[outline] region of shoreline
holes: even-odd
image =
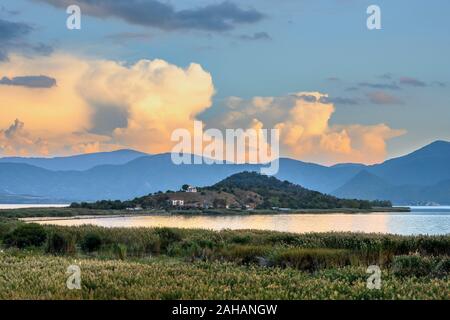
[[[404,207],[400,207],[396,208],[379,208],[376,210],[336,209],[331,209],[327,211],[319,209],[307,209],[291,211],[276,211],[270,212],[266,211],[262,212],[255,211],[229,212],[218,213],[208,212],[203,213],[199,212],[186,213],[185,211],[181,212],[144,212],[140,214],[136,213],[130,214],[97,214],[85,215],[63,216],[55,216],[19,217],[18,220],[26,222],[43,221],[77,220],[88,219],[126,218],[150,217],[155,216],[177,217],[175,216],[193,217],[246,216],[271,215],[308,215],[312,214],[317,215],[324,215],[328,214],[333,215],[359,215],[381,213],[408,213],[412,211],[408,208]]]

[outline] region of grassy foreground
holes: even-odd
[[[0,268],[2,272],[0,279],[0,299],[449,299],[449,279],[423,278],[400,278],[387,274],[383,274],[381,290],[370,290],[366,288],[367,275],[364,268],[348,267],[339,269],[323,270],[313,274],[303,272],[290,268],[267,268],[255,266],[240,266],[235,264],[222,262],[202,262],[190,263],[169,259],[158,259],[140,262],[92,259],[78,259],[30,254],[17,254],[6,252],[0,254]],[[75,263],[81,267],[82,290],[69,290],[66,286],[67,275],[66,268]]]
[[[105,228],[93,226],[65,227],[28,224],[12,219],[2,218],[0,224],[0,299],[450,299],[450,236],[405,236],[374,234],[336,233],[321,233],[299,234],[247,230],[233,231],[229,230],[219,231],[160,228]],[[67,277],[66,270],[72,264],[81,268],[81,290],[69,290],[66,286]],[[369,265],[378,265],[381,270],[381,288],[371,290],[366,287],[368,276],[366,270]]]

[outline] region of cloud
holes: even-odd
[[[341,97],[323,97],[321,100],[321,102],[325,103],[329,103],[343,105],[355,105],[359,104],[359,103],[358,99],[353,98]]]
[[[91,62],[88,71],[82,75],[78,84],[78,89],[82,97],[88,104],[91,111],[97,113],[101,110],[99,106],[105,107],[112,106],[121,111],[116,111],[120,125],[112,131],[111,138],[115,143],[154,153],[170,151],[171,147],[170,137],[173,130],[180,128],[192,128],[192,122],[197,114],[203,111],[210,106],[214,88],[210,74],[204,71],[200,65],[192,64],[185,69],[170,64],[162,60],[142,60],[129,67],[110,61]],[[91,131],[95,130],[96,126],[93,122]],[[126,127],[124,127],[125,119],[122,119],[126,113]],[[104,110],[100,112],[108,112]]]
[[[243,35],[239,36],[239,39],[248,41],[265,40],[270,40],[272,39],[268,33],[266,32],[258,32],[251,35]]]
[[[21,86],[31,88],[50,88],[56,86],[56,79],[46,76],[41,75],[39,76],[19,76],[11,78],[3,77],[0,81],[0,85]]]
[[[417,79],[409,77],[403,77],[399,79],[399,81],[401,85],[417,87],[426,87],[427,85],[426,83]]]
[[[9,61],[0,62],[0,70],[9,76],[8,80],[23,84],[25,79],[15,79],[12,75],[28,73],[35,74],[50,73],[59,83],[50,90],[43,90],[39,93],[21,85],[0,85],[0,128],[7,128],[16,117],[26,124],[31,137],[39,137],[47,142],[47,149],[50,154],[71,154],[78,152],[107,151],[126,147],[156,153],[170,151],[172,146],[170,139],[172,131],[177,128],[191,128],[196,115],[209,107],[214,91],[211,75],[194,62],[184,69],[162,60],[141,60],[132,65],[126,65],[115,61],[87,59],[60,53],[55,53],[50,56],[41,56],[32,58],[11,54]],[[29,144],[28,153],[35,154],[40,151]],[[21,144],[20,150],[21,154],[25,153],[27,144]],[[14,140],[8,144],[8,150],[13,150]]]
[[[39,44],[29,45],[32,50],[36,53],[40,55],[44,55],[47,56],[53,53],[54,52],[54,48],[52,46],[42,43],[37,43]]]
[[[17,41],[21,39],[27,35],[32,31],[32,28],[26,24],[22,23],[13,22],[1,19],[0,20],[0,62],[8,59],[8,53],[12,47],[16,46]]]
[[[33,30],[30,26],[24,23],[13,22],[1,19],[0,20],[0,43],[6,43],[17,39],[23,37],[28,34]]]
[[[401,100],[394,96],[382,91],[377,91],[375,92],[371,92],[367,94],[367,96],[372,103],[382,105],[402,104],[403,103]]]
[[[158,28],[164,30],[195,30],[218,31],[225,31],[234,29],[239,24],[246,24],[258,22],[264,18],[263,14],[254,9],[243,9],[231,2],[227,1],[220,3],[211,4],[193,9],[176,10],[171,4],[155,0],[116,0],[112,1],[108,0],[38,0],[59,8],[65,8],[70,5],[79,5],[83,13],[89,15],[102,18],[114,17],[132,24]]]
[[[4,61],[8,59],[9,52],[13,51],[20,51],[26,53],[30,52],[39,54],[40,55],[48,55],[54,50],[51,46],[41,43],[36,44],[27,42],[26,38],[34,29],[29,25],[24,23],[18,22],[13,22],[2,19],[0,19],[0,61]]]
[[[409,77],[400,77],[398,80],[398,84],[394,81],[390,83],[380,83],[362,82],[358,84],[361,87],[373,88],[374,89],[401,90],[401,87],[399,85],[405,86],[420,87],[425,87],[428,85],[422,81],[415,78]],[[394,79],[394,76],[390,73],[386,73],[377,77],[381,79],[390,80]]]
[[[362,82],[358,84],[361,87],[366,87],[376,89],[381,89],[396,90],[400,90],[401,88],[395,83],[388,84],[382,83],[376,83]]]
[[[207,118],[207,127],[224,129],[229,128],[251,128],[253,123],[258,122],[265,128],[279,128],[281,138],[280,145],[282,154],[302,160],[326,164],[333,164],[341,162],[361,162],[370,164],[383,161],[386,156],[386,142],[390,139],[404,134],[404,130],[395,130],[384,124],[378,124],[365,126],[360,124],[348,125],[331,125],[330,121],[335,111],[335,107],[329,100],[328,95],[317,92],[300,92],[292,95],[277,97],[255,97],[249,100],[236,97],[232,97],[226,100],[215,116]]]
[[[35,91],[23,86],[0,86],[0,147],[0,154],[41,155],[59,155],[131,148],[152,153],[170,152],[174,144],[170,139],[173,131],[180,128],[192,130],[194,120],[202,117],[210,106],[215,91],[211,75],[195,62],[184,68],[160,60],[141,60],[129,65],[110,60],[88,59],[61,53],[55,53],[50,56],[29,57],[11,55],[9,61],[0,62],[0,70],[10,77],[19,74],[51,74],[59,83],[50,90]],[[403,133],[384,124],[375,124],[370,126],[329,124],[335,109],[328,95],[317,92],[300,92],[280,97],[255,97],[251,99],[232,97],[226,99],[220,109],[204,121],[206,129],[211,128],[276,128],[280,129],[282,154],[299,159],[327,164],[349,161],[371,163],[382,161],[386,155],[386,141]]]
[[[92,124],[89,132],[96,134],[100,134],[111,135],[116,128],[126,128],[128,124],[128,120],[129,114],[127,108],[125,107],[114,105],[109,105],[93,104],[95,110],[91,117],[91,122]]]
[[[48,150],[46,142],[39,138],[33,138],[29,132],[25,130],[25,124],[18,119],[6,129],[0,129],[0,155],[22,155],[24,156],[30,153],[41,154],[45,155],[48,154]]]
[[[6,15],[14,16],[20,14],[20,11],[16,10],[8,10],[6,7],[2,6],[0,8],[0,14],[3,13],[8,14]]]
[[[6,52],[1,49],[0,50],[0,61],[8,60],[7,59],[8,57]]]
[[[125,32],[124,32],[123,33],[119,33],[113,34],[106,36],[106,38],[111,40],[114,42],[118,43],[122,43],[132,41],[147,41],[152,39],[152,35],[148,33]]]
[[[318,102],[326,104],[334,104],[351,105],[355,105],[359,103],[358,99],[353,98],[339,97],[329,97],[328,95],[324,95],[318,96],[318,95],[314,93],[310,94],[302,92],[291,95],[296,98],[307,102]]]

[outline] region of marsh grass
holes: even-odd
[[[42,245],[46,241],[47,237],[47,233],[45,229],[41,225],[35,224],[21,224],[4,235],[3,240],[4,244],[9,247],[16,247],[20,248],[33,247],[38,247]]]
[[[352,265],[352,263],[359,262],[358,258],[353,260],[351,258],[353,255],[351,251],[343,249],[309,248],[290,248],[288,249],[280,250],[273,255],[273,264],[278,266],[295,268],[295,269],[312,272],[328,268],[337,268]]]
[[[0,254],[0,268],[2,272],[0,279],[0,299],[223,299],[227,300],[232,299],[448,299],[449,278],[410,277],[406,278],[397,277],[389,273],[384,274],[381,290],[369,290],[366,286],[367,275],[364,267],[349,267],[320,270],[314,273],[305,273],[292,268],[268,268],[251,265],[239,265],[227,262],[184,262],[174,258],[160,257],[142,260],[130,261],[84,258],[78,258],[37,254],[32,251],[9,249]],[[66,267],[75,263],[81,267],[81,290],[67,290],[66,285]]]
[[[34,230],[39,233],[38,242],[42,244],[42,231],[48,252],[59,254],[91,254],[95,252],[99,255],[114,256],[114,248],[120,245],[128,257],[141,257],[163,255],[186,258],[192,261],[197,260],[219,259],[247,263],[255,262],[259,256],[272,260],[275,265],[284,265],[279,261],[284,257],[294,263],[295,257],[307,259],[308,255],[327,255],[325,259],[330,259],[335,254],[337,261],[345,261],[349,265],[356,265],[358,261],[364,264],[390,265],[396,256],[417,254],[421,256],[450,256],[450,236],[407,236],[376,234],[334,233],[319,233],[297,234],[250,230],[231,230],[215,231],[196,229],[153,228],[106,228],[89,225],[74,227],[53,226],[49,225],[41,226],[5,219],[0,221],[0,241],[14,245],[12,238],[21,243],[27,244],[29,233],[22,230]],[[19,239],[22,234],[24,239]]]
[[[334,233],[321,233],[299,234],[246,230],[233,231],[229,230],[220,231],[162,228],[105,228],[89,225],[76,227],[38,226],[9,219],[0,219],[0,238],[3,248],[0,252],[0,299],[449,299],[450,236],[405,236],[374,234]],[[66,288],[66,268],[73,263],[80,265],[82,272],[82,290],[71,291]],[[365,271],[369,264],[378,264],[383,270],[382,290],[370,290],[366,288],[367,275]],[[38,233],[45,241],[24,246],[18,244],[33,238]],[[15,243],[8,240],[15,237]]]
[[[450,256],[438,257],[425,257],[417,255],[411,255],[409,256],[399,256],[395,257],[392,266],[392,271],[394,275],[402,277],[412,277],[410,276],[419,277],[431,276],[436,277],[444,277],[450,274]]]
[[[400,255],[406,255],[417,252],[421,255],[450,255],[450,235],[434,236],[409,236],[339,232],[297,234],[280,232],[249,230],[225,230],[218,232],[206,230],[179,229],[169,228],[105,228],[89,225],[74,227],[44,226],[47,233],[56,230],[64,231],[68,235],[72,235],[78,245],[88,232],[98,235],[102,241],[102,247],[106,247],[110,244],[119,243],[125,244],[131,255],[154,253],[163,253],[182,242],[188,247],[190,243],[201,248],[227,246],[233,244],[287,246],[306,248],[323,248],[356,250],[367,255],[368,260],[371,256],[377,259],[381,257],[387,261],[391,261],[393,256]],[[2,217],[0,217],[0,242],[7,235],[23,223],[13,219],[4,218],[5,214],[2,210]],[[41,209],[57,212],[62,209]]]
[[[73,235],[61,230],[55,230],[50,232],[48,236],[45,251],[48,253],[58,255],[74,255],[77,251],[77,247],[76,242]]]

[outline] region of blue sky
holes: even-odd
[[[384,123],[393,128],[405,130],[406,133],[387,141],[388,157],[404,154],[436,139],[450,140],[450,22],[450,2],[445,0],[422,1],[306,0],[253,0],[235,1],[238,8],[261,14],[259,18],[240,23],[231,23],[229,28],[218,30],[212,25],[206,24],[200,28],[188,26],[170,28],[125,21],[118,15],[102,16],[82,12],[82,29],[71,31],[65,28],[66,14],[63,5],[54,6],[50,0],[0,0],[0,19],[27,24],[34,30],[26,36],[26,42],[33,45],[42,44],[56,51],[63,51],[88,57],[123,61],[131,64],[142,59],[162,59],[174,65],[186,67],[192,62],[196,62],[212,75],[215,91],[213,106],[198,116],[206,121],[219,112],[224,100],[231,96],[247,99],[257,96],[282,97],[298,91],[317,91],[328,94],[335,102],[335,110],[329,124],[353,124],[370,125]],[[372,4],[380,5],[382,15],[382,30],[369,31],[366,27],[366,8]],[[223,1],[174,1],[169,2],[175,11],[194,10]],[[21,51],[21,46],[14,46],[10,51]],[[65,4],[56,0],[52,2]],[[32,55],[39,53],[27,52]]]

